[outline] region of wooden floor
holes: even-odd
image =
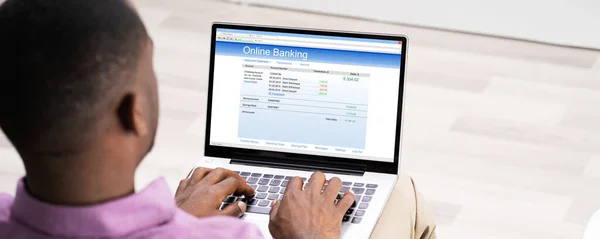
[[[160,175],[166,176],[173,188],[202,155],[209,54],[209,29],[212,21],[226,21],[407,34],[410,39],[408,59],[405,120],[402,150],[402,172],[413,176],[437,218],[440,238],[465,239],[503,238],[512,239],[536,239],[581,238],[585,223],[594,211],[600,208],[600,52],[551,46],[533,43],[401,26],[351,19],[232,4],[214,0],[134,0],[156,44],[155,65],[159,76],[161,103],[161,121],[156,148],[138,170],[138,188]],[[25,173],[18,157],[5,138],[0,133],[0,191],[14,192],[16,180]]]

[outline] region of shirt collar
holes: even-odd
[[[89,206],[65,206],[50,204],[39,200],[31,196],[25,188],[24,178],[19,181],[14,202],[11,209],[11,214],[13,218],[29,227],[53,236],[70,237],[115,237],[129,234],[133,232],[161,225],[173,219],[177,209],[173,196],[164,178],[159,178],[153,182],[146,188],[132,195],[108,202]]]

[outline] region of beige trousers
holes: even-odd
[[[436,226],[432,217],[425,208],[425,203],[422,196],[418,192],[412,178],[401,174],[396,185],[372,235],[371,238],[376,239],[383,238],[406,239],[436,239]]]

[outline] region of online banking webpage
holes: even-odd
[[[393,162],[400,79],[401,43],[395,41],[268,32],[225,29],[217,29],[215,55],[210,145],[214,145],[361,159],[378,161]]]

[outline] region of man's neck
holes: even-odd
[[[121,198],[134,193],[134,181],[135,165],[124,165],[122,160],[120,165],[118,160],[107,158],[92,160],[88,158],[84,160],[70,159],[55,158],[44,160],[36,160],[35,167],[26,165],[26,169],[27,173],[25,181],[28,192],[33,196],[39,199],[53,204],[64,205],[72,205],[76,206],[97,204]]]

